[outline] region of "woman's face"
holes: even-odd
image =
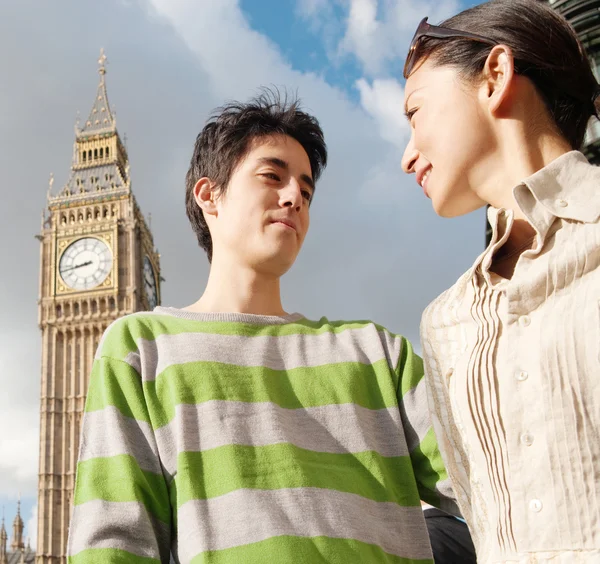
[[[460,79],[456,69],[449,67],[436,67],[429,59],[417,67],[406,81],[405,94],[405,111],[411,123],[411,137],[403,156],[402,163],[403,170],[408,173],[415,173],[417,182],[431,201],[437,214],[448,218],[463,215],[481,207],[486,203],[476,194],[492,172],[489,168],[496,145],[486,106],[485,86],[471,85]]]

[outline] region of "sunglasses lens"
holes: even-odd
[[[417,39],[412,41],[412,43],[409,49],[404,68],[403,74],[404,78],[408,78],[413,69],[415,58],[416,60],[416,53],[418,45],[419,40]]]

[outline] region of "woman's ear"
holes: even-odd
[[[515,89],[515,81],[517,76],[514,70],[514,59],[510,47],[501,44],[494,47],[491,51],[486,60],[483,71],[485,92],[483,94],[487,98],[486,102],[491,113],[496,117],[501,117],[508,113]]]
[[[207,177],[201,177],[196,184],[193,189],[195,201],[205,214],[216,216],[217,215],[216,194],[214,183]]]

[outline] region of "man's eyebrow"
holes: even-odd
[[[265,164],[270,164],[275,166],[283,170],[287,171],[289,170],[289,166],[287,162],[279,158],[275,157],[262,157],[258,159],[260,163]],[[310,176],[306,174],[301,174],[300,177],[310,188],[314,190],[314,182]]]

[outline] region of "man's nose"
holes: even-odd
[[[280,195],[280,202],[283,207],[294,207],[298,211],[300,210],[302,203],[302,190],[300,185],[294,178],[290,178],[290,180],[286,186],[281,190]]]

